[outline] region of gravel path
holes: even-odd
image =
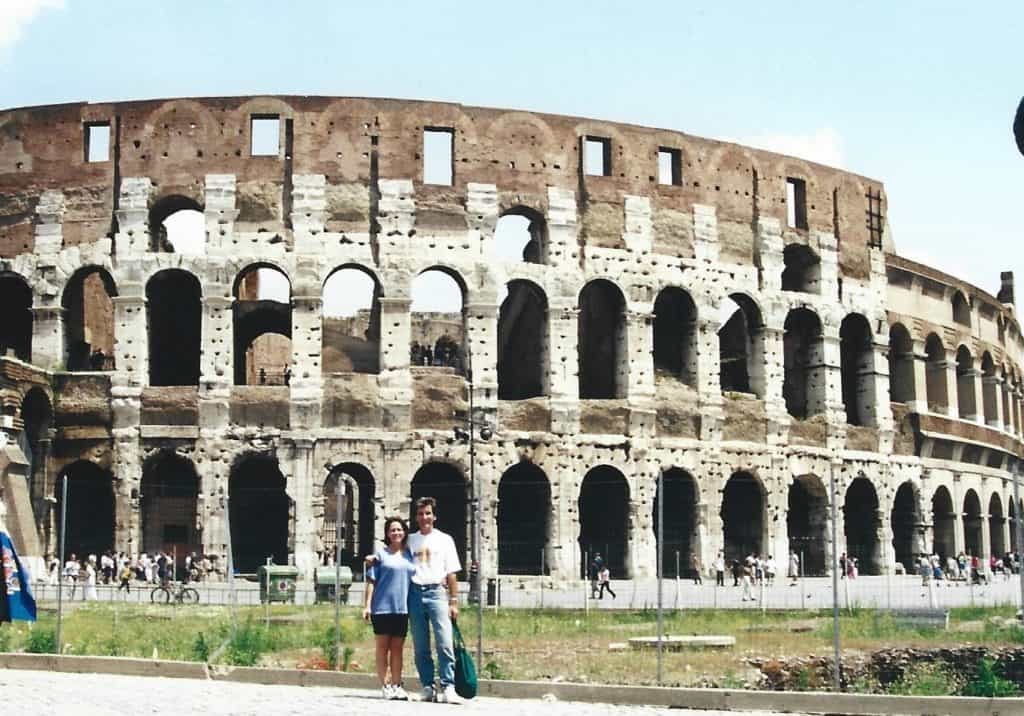
[[[0,686],[7,711],[42,715],[81,716],[123,716],[127,714],[170,714],[191,716],[269,714],[297,714],[303,716],[351,716],[381,713],[397,716],[430,712],[436,714],[455,709],[459,712],[504,716],[542,713],[547,716],[651,716],[670,713],[668,709],[649,707],[630,707],[596,704],[479,698],[460,706],[382,701],[375,692],[326,688],[253,685],[225,682],[92,674],[75,674],[6,670],[0,672]],[[736,712],[674,710],[674,714],[693,716],[736,716]],[[743,712],[744,716],[779,716],[769,712]]]

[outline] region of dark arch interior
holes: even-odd
[[[936,412],[944,412],[948,404],[948,396],[945,361],[945,350],[939,338],[933,333],[928,336],[925,343],[926,361],[926,398],[929,410]]]
[[[200,368],[202,314],[202,293],[197,277],[182,270],[170,269],[158,273],[152,277],[147,285],[147,300],[150,386],[194,386],[199,384]]]
[[[110,472],[88,461],[80,460],[69,465],[62,472],[68,479],[65,551],[66,556],[75,553],[82,561],[90,554],[100,555],[114,547],[115,513],[113,478]],[[57,495],[57,529],[60,536],[60,523],[63,504],[62,481],[58,480],[55,487]]]
[[[161,551],[170,554],[176,554],[179,564],[183,564],[185,556],[193,551],[198,552],[202,549],[201,535],[196,526],[196,517],[199,488],[199,478],[191,461],[174,453],[160,452],[145,463],[141,484],[140,507],[142,526],[142,550],[151,554]]]
[[[965,496],[963,506],[963,521],[965,549],[969,555],[978,556],[983,555],[982,532],[982,520],[980,499],[974,490],[968,490]]]
[[[933,540],[933,552],[944,559],[950,556],[955,556],[954,526],[955,516],[951,496],[945,487],[940,486],[936,490],[932,498]]]
[[[117,295],[113,280],[107,271],[98,267],[89,267],[77,271],[69,281],[62,295],[62,305],[65,310],[65,358],[67,370],[72,371],[97,370],[112,370],[114,354],[114,311],[112,298]]]
[[[826,572],[827,549],[826,534],[828,523],[828,498],[826,490],[820,479],[813,475],[805,475],[795,479],[790,485],[788,494],[787,531],[790,550],[799,556],[804,576],[823,576]]]
[[[1018,550],[1018,532],[1019,526],[1017,522],[1017,513],[1014,500],[1010,499],[1008,502],[1008,518],[1010,522],[1010,538],[1010,551],[1016,553]]]
[[[915,573],[914,562],[922,550],[917,538],[919,526],[922,521],[922,517],[918,508],[917,494],[911,482],[904,482],[898,489],[896,493],[891,514],[891,527],[893,538],[893,544],[896,562],[901,563],[904,567],[907,574]]]
[[[257,339],[266,334],[276,334],[291,339],[292,333],[292,308],[290,303],[267,299],[259,299],[260,268],[281,273],[277,268],[263,265],[248,266],[235,280],[233,313],[234,349],[234,385],[258,384],[286,384],[291,362],[290,349],[287,355],[261,353],[254,345]]]
[[[551,505],[551,490],[549,481],[543,470],[530,462],[521,462],[505,471],[499,483],[497,520],[498,536],[498,560],[499,574],[547,575],[550,571],[546,554],[549,544],[549,524]]]
[[[622,387],[619,375],[619,362],[621,347],[624,343],[624,319],[625,301],[619,289],[612,283],[602,280],[595,280],[586,285],[580,295],[580,310],[578,320],[579,392],[580,399],[610,399],[618,397]]]
[[[515,280],[508,284],[508,294],[500,308],[498,328],[498,356],[497,365],[499,400],[522,400],[543,395],[543,372],[547,363],[547,302],[544,293],[535,285],[527,281]]]
[[[33,498],[37,497],[36,490],[38,485],[45,485],[45,457],[40,440],[47,437],[47,431],[53,426],[53,413],[49,398],[40,388],[30,389],[22,402],[20,411],[24,429],[20,435],[19,444],[28,462],[29,495]]]
[[[956,366],[958,414],[961,419],[968,419],[974,416],[976,409],[976,402],[974,392],[974,376],[973,372],[974,362],[969,350],[964,346],[959,346],[956,355]]]
[[[593,561],[594,555],[600,552],[613,577],[621,578],[628,577],[627,551],[628,543],[628,520],[629,488],[625,478],[619,470],[610,466],[599,466],[590,470],[585,476],[581,485],[578,503],[580,526],[579,542],[581,575],[586,576],[589,559]]]
[[[418,469],[412,481],[411,488],[410,519],[410,530],[416,531],[417,527],[415,522],[416,500],[422,497],[433,497],[436,501],[436,517],[435,526],[453,538],[463,570],[460,574],[464,574],[469,562],[468,543],[468,517],[467,484],[461,472],[454,465],[438,462],[429,462]]]
[[[849,557],[857,558],[859,573],[865,575],[879,575],[882,561],[880,551],[878,508],[879,504],[875,488],[867,478],[859,477],[854,479],[847,490],[844,507],[844,530],[847,547],[846,551]]]
[[[808,247],[801,244],[791,244],[786,246],[783,252],[784,268],[781,279],[783,291],[790,291],[810,293],[818,293],[820,282],[820,262],[818,256]]]
[[[235,570],[241,573],[254,573],[270,557],[276,565],[288,564],[289,530],[291,501],[286,492],[286,482],[274,456],[261,454],[250,454],[240,459],[232,468],[229,481],[230,526]]]
[[[31,359],[31,348],[33,324],[32,305],[32,292],[27,283],[18,276],[7,274],[0,276],[0,305],[4,306],[5,318],[0,323],[0,356],[12,351],[16,357],[28,363]]]
[[[654,305],[653,348],[655,369],[665,372],[677,378],[687,385],[696,386],[696,308],[690,296],[684,291],[674,286],[662,290],[658,295]]]
[[[737,472],[729,480],[724,489],[721,513],[723,524],[725,555],[726,560],[742,560],[750,554],[763,554],[763,544],[765,509],[764,495],[760,482],[748,472]]]
[[[806,309],[799,308],[791,311],[787,316],[784,328],[784,362],[785,372],[783,392],[787,410],[790,415],[799,419],[805,419],[820,412],[821,406],[818,399],[824,392],[822,369],[823,357],[821,353],[821,323],[814,313]]]
[[[322,363],[324,373],[380,373],[380,308],[381,288],[375,276],[359,267],[347,265],[340,267],[329,276],[323,287],[325,307],[329,299],[344,294],[353,305],[369,304],[369,308],[359,308],[352,314],[337,312],[330,314],[323,312]],[[361,300],[353,299],[361,294]]]
[[[662,574],[667,577],[692,576],[694,572],[692,561],[699,547],[697,536],[698,521],[697,514],[698,493],[696,482],[690,474],[680,468],[672,468],[664,472],[663,479],[665,497],[664,512],[664,543],[662,547]],[[659,535],[659,507],[661,496],[657,490],[653,506],[653,517],[652,522],[656,543]]]
[[[337,486],[339,478],[346,484],[346,491],[342,521],[343,527],[340,564],[351,566],[354,574],[362,574],[362,557],[374,552],[377,537],[375,533],[375,481],[369,470],[363,465],[356,463],[343,463],[334,467],[324,482],[324,526],[322,536],[325,552],[335,555],[337,544],[337,523],[338,495]]]
[[[902,324],[894,324],[890,330],[889,352],[888,356],[890,375],[890,401],[895,402],[905,402],[915,400],[914,367],[913,345],[908,331]]]
[[[756,392],[753,388],[751,378],[751,361],[756,358],[755,341],[760,340],[763,327],[758,309],[749,298],[741,294],[734,294],[729,297],[739,307],[719,330],[720,376],[720,386],[722,391],[732,391],[746,393]]]
[[[843,320],[840,330],[840,352],[842,395],[846,413],[847,422],[851,425],[869,425],[872,421],[870,406],[874,403],[870,393],[872,386],[869,379],[874,374],[873,355],[873,341],[870,327],[865,317],[859,314],[851,314]]]
[[[971,322],[969,306],[964,296],[961,292],[957,291],[953,296],[952,301],[952,308],[953,320],[958,323],[969,326]]]
[[[1002,502],[997,494],[993,494],[990,500],[989,509],[990,554],[1001,558],[1006,550],[1006,545],[1004,540],[1003,531],[1004,519],[1003,515]]]

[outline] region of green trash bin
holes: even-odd
[[[296,583],[299,571],[297,567],[286,565],[271,565],[260,565],[257,571],[260,588],[260,603],[273,602],[295,602]]]
[[[317,602],[334,602],[336,575],[340,589],[340,602],[348,605],[349,591],[353,582],[353,576],[352,569],[348,566],[340,566],[337,576],[335,567],[320,567],[315,570],[315,589]]]

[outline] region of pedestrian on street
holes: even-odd
[[[702,564],[699,555],[693,554],[691,557],[691,568],[693,572],[693,576],[694,584],[698,585],[702,584]]]
[[[612,590],[610,582],[610,571],[607,565],[604,565],[598,575],[599,589],[598,599],[603,599],[603,593],[607,590],[614,600],[617,594]]]
[[[412,555],[407,546],[408,528],[402,517],[392,516],[385,519],[384,529],[385,547],[378,549],[375,554],[376,558],[368,570],[363,618],[371,622],[375,636],[376,667],[383,697],[388,700],[409,700],[402,681],[404,643],[408,633],[409,619],[408,607],[411,579],[416,570]]]
[[[725,563],[722,551],[719,551],[714,562],[714,567],[716,575],[716,586],[720,587],[724,587],[724,579]]]

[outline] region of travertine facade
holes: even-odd
[[[679,133],[577,118],[409,101],[294,97],[253,97],[56,106],[0,111],[0,291],[12,317],[2,334],[8,465],[3,498],[29,553],[56,549],[60,475],[69,474],[69,549],[226,551],[225,505],[229,503],[235,556],[244,571],[272,556],[294,560],[306,577],[331,538],[334,474],[344,473],[351,490],[348,550],[366,550],[386,512],[408,513],[411,494],[437,494],[446,526],[465,546],[471,509],[468,446],[452,438],[453,411],[466,409],[466,369],[471,363],[476,417],[495,425],[495,437],[476,443],[484,570],[576,578],[586,551],[605,550],[617,575],[654,574],[657,478],[665,472],[666,551],[709,565],[716,554],[803,552],[809,572],[826,572],[831,552],[829,499],[838,499],[840,548],[859,556],[865,572],[883,572],[923,551],[996,553],[1011,549],[1012,480],[1021,450],[1021,336],[1009,283],[998,297],[896,255],[885,228],[885,193],[880,182],[796,159]],[[457,345],[443,366],[411,365],[410,346],[430,318],[410,314],[412,281],[432,268],[453,276],[462,293],[462,324],[449,332]],[[365,333],[330,346],[322,309],[326,282],[345,267],[366,272],[376,287]],[[243,354],[268,331],[291,339],[291,365],[262,385]],[[201,251],[177,254],[162,233],[165,219],[179,211],[202,211],[207,229]],[[253,268],[279,270],[290,284],[290,302],[256,300],[239,287]],[[522,261],[497,258],[504,216],[526,217],[532,238]],[[450,141],[438,183],[424,183],[426,133]],[[269,151],[252,143],[254,121],[277,129]],[[355,370],[328,373],[320,359],[329,349],[349,357],[331,363]],[[111,146],[96,151],[107,126]]]

